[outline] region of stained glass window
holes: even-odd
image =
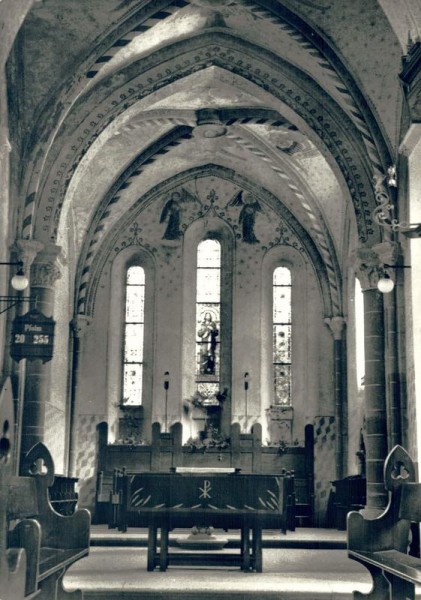
[[[144,269],[139,266],[132,266],[127,270],[126,283],[125,319],[124,338],[124,364],[123,387],[123,401],[125,404],[138,405],[142,403],[143,368],[144,322],[145,284],[145,276]]]
[[[273,364],[274,388],[274,404],[290,406],[291,402],[291,273],[289,269],[285,267],[278,267],[274,270],[273,277]]]
[[[197,253],[196,319],[196,371],[197,391],[205,403],[212,403],[219,388],[220,364],[220,319],[221,271],[221,247],[219,241],[208,239],[199,243]]]

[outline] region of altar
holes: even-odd
[[[282,475],[241,474],[238,469],[180,469],[162,473],[122,474],[122,502],[120,528],[126,532],[129,518],[131,523],[148,528],[148,572],[158,566],[162,572],[172,565],[240,566],[243,571],[255,570],[262,573],[262,529],[280,529],[286,534],[288,515],[288,502],[293,501],[293,479],[286,473]],[[189,528],[198,526],[204,528],[211,527],[220,528],[224,530],[237,529],[241,531],[240,553],[215,552],[169,552],[169,532],[175,528]],[[158,551],[158,530],[160,530],[160,542]]]

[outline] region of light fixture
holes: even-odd
[[[165,432],[167,432],[168,420],[168,394],[170,379],[170,375],[168,371],[167,370],[164,374],[164,377],[163,382],[165,393],[165,405],[164,424],[164,428]]]
[[[397,187],[397,178],[396,169],[395,165],[390,165],[387,171],[387,183],[389,187]]]
[[[382,293],[385,294],[392,292],[395,286],[394,281],[386,269],[391,269],[412,268],[407,265],[395,265],[383,264],[383,271],[382,275],[379,279],[377,285],[378,290]]]
[[[245,423],[244,427],[246,434],[247,432],[248,418],[248,397],[249,381],[250,377],[249,372],[245,372],[244,375],[244,387],[245,393],[244,391],[245,397]]]
[[[0,262],[0,265],[7,266],[17,266],[19,267],[15,275],[12,277],[11,282],[12,287],[17,291],[23,291],[28,287],[29,283],[28,279],[24,273],[23,266],[23,261],[16,262]]]
[[[17,291],[23,291],[28,287],[29,283],[29,281],[25,274],[24,275],[23,264],[18,270],[16,274],[12,277],[11,282],[12,287]]]
[[[372,214],[373,221],[378,225],[392,232],[399,232],[409,238],[414,238],[421,237],[421,223],[412,223],[400,222],[394,217],[395,211],[395,205],[391,203],[390,196],[384,184],[385,180],[389,188],[397,188],[397,173],[395,165],[390,165],[387,170],[387,176],[375,175],[373,179],[374,185],[374,192],[378,206],[374,210]]]
[[[167,390],[169,389],[169,373],[167,370],[164,374],[164,389]]]
[[[377,287],[380,292],[384,294],[392,292],[394,288],[394,282],[393,280],[388,273],[385,272],[382,277],[378,279]]]
[[[18,270],[11,280],[11,286],[17,291],[21,291],[25,290],[28,286],[29,282],[28,278],[25,276],[23,268],[23,261],[16,262],[0,262],[0,266],[18,266]],[[25,301],[30,301],[34,298],[21,297],[17,295],[8,295],[6,296],[0,296],[0,303],[5,305],[4,309],[0,310],[0,314],[1,314],[18,304]]]

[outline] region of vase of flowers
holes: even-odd
[[[228,388],[224,388],[224,390],[218,392],[210,397],[202,395],[198,392],[190,399],[184,402],[184,411],[186,415],[189,415],[192,410],[198,410],[204,414],[205,422],[204,433],[211,427],[215,430],[220,431],[220,422],[222,409],[225,401],[228,395]]]

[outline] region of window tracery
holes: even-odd
[[[199,243],[197,249],[197,273],[196,296],[196,378],[198,394],[202,397],[204,403],[211,403],[215,401],[220,387],[220,344],[221,288],[221,244],[215,239],[206,239]]]
[[[127,269],[126,280],[126,284],[124,340],[123,395],[123,403],[129,405],[137,405],[142,403],[143,377],[144,355],[144,340],[145,270],[140,266],[132,266]]]
[[[291,339],[291,271],[285,267],[276,267],[273,273],[273,365],[274,387],[274,403],[280,405],[291,406]]]

